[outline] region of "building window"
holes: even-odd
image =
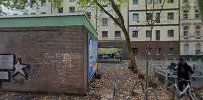
[[[168,0],[168,3],[174,3],[174,0]]]
[[[75,2],[77,0],[69,0],[69,2]]]
[[[41,14],[46,14],[46,12],[41,12]]]
[[[138,38],[138,31],[136,30],[135,29],[132,33],[132,37],[134,38]]]
[[[152,51],[152,48],[149,48],[149,50],[148,55],[151,55]],[[148,48],[146,48],[146,53],[148,49]]]
[[[69,7],[69,11],[70,13],[74,13],[75,11],[75,7]]]
[[[32,12],[31,15],[36,15],[36,13],[34,12]],[[13,14],[16,15],[18,14]]]
[[[132,48],[133,53],[134,55],[138,55],[138,48]]]
[[[189,1],[187,0],[183,0],[183,3],[187,3]]]
[[[200,18],[199,10],[195,9],[195,18],[198,19]]]
[[[155,3],[162,3],[162,0],[154,0]]]
[[[197,55],[201,54],[201,44],[199,43],[198,42],[195,46],[195,54]]]
[[[63,13],[63,7],[59,8],[58,9],[58,13]]]
[[[152,13],[147,13],[146,18],[146,20],[152,20],[153,16]]]
[[[102,38],[108,38],[108,31],[102,31]]]
[[[168,30],[168,37],[174,37],[174,30]]]
[[[138,4],[138,0],[133,0],[133,4]]]
[[[26,12],[24,12],[23,15],[28,15],[28,13]]]
[[[184,34],[183,32],[184,39],[188,39],[188,31],[184,31]]]
[[[188,19],[188,10],[184,10],[183,13],[183,19]]]
[[[196,30],[200,30],[201,28],[199,25],[195,27]]]
[[[121,36],[121,31],[115,31],[115,38],[118,39],[119,38],[120,40]]]
[[[108,26],[108,18],[102,18],[102,26]]]
[[[168,18],[167,16],[168,20],[170,20],[174,19],[174,13],[173,12],[169,12],[168,14]]]
[[[146,37],[149,38],[151,37],[151,31],[147,30],[146,33]]]
[[[185,55],[188,55],[189,53],[189,44],[185,43],[187,44],[184,44],[183,50]]]
[[[200,39],[201,38],[200,35],[200,31],[196,31],[195,37],[197,38],[195,39]]]
[[[156,30],[156,40],[160,40],[160,30]]]
[[[161,48],[157,48],[156,51],[156,55],[160,55],[161,53]]]
[[[184,26],[183,29],[183,35],[184,39],[188,39],[188,35],[190,34],[188,34],[189,28],[189,26]]]
[[[184,31],[184,32],[183,36],[186,37],[188,37],[188,31]]]
[[[139,19],[139,15],[136,13],[134,13],[133,16],[133,21],[138,21]]]
[[[174,49],[175,48],[169,48],[168,51],[168,55],[173,55]]]
[[[160,23],[160,13],[156,13],[156,23]]]
[[[86,15],[88,19],[91,19],[91,12],[86,12]]]
[[[200,33],[201,25],[200,27],[199,25],[195,27],[195,35],[196,39],[200,39]]]
[[[46,0],[41,0],[41,6],[45,6],[46,4]]]

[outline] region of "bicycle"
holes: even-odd
[[[185,95],[184,94],[188,93],[191,100],[201,100],[203,99],[199,98],[193,89],[190,84],[191,80],[179,79],[180,80],[175,79],[175,83],[173,82],[170,83],[169,81],[168,85],[173,84],[171,86],[167,86],[166,89],[173,90],[171,91],[175,92],[175,97],[176,95],[175,99],[176,98],[179,100],[182,98],[180,97]],[[181,81],[186,81],[187,82],[187,86],[182,90],[184,91],[180,91],[178,87],[178,82],[183,82]]]

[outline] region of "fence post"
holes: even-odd
[[[167,86],[168,82],[168,68],[166,68],[165,75],[166,73],[165,78],[165,88]]]
[[[116,95],[116,83],[114,83],[113,92],[113,97],[117,96]]]
[[[201,65],[201,59],[199,59],[199,65]]]

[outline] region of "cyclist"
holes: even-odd
[[[176,69],[177,69],[177,72],[178,80],[182,79],[187,80],[191,79],[190,78],[190,74],[192,74],[192,77],[194,73],[190,65],[188,65],[184,58],[180,58],[179,61],[178,65]],[[178,87],[180,91],[183,91],[184,86],[187,86],[188,84],[188,82],[186,81],[182,81],[178,82]]]

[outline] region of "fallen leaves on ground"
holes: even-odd
[[[0,99],[3,100],[114,100],[139,100],[143,99],[143,92],[141,87],[140,86],[135,89],[136,93],[133,97],[131,93],[133,87],[138,80],[137,75],[132,73],[125,64],[100,64],[100,68],[96,71],[101,75],[101,79],[94,79],[88,88],[86,96],[70,96],[64,95],[46,94],[42,94],[22,93],[1,93],[0,95]],[[170,97],[160,85],[158,85],[158,87],[154,89],[158,92],[158,96],[159,100],[170,100],[169,97]],[[149,100],[154,100],[156,96],[153,96],[152,92],[149,92],[149,97],[148,95]],[[145,80],[142,80],[142,83],[145,83]]]

